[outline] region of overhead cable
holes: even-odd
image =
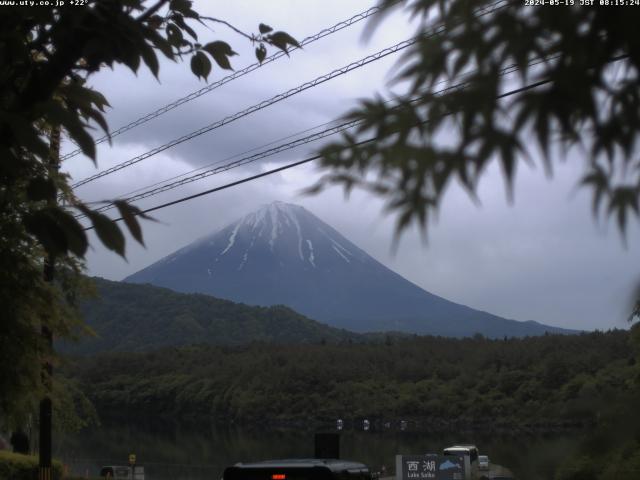
[[[174,109],[222,86],[229,82],[252,72],[265,65],[275,61],[287,55],[282,50],[278,50],[273,54],[268,56],[261,62],[256,62],[223,78],[157,109],[99,138],[95,142],[96,145],[102,143],[119,135],[133,129]],[[301,48],[330,35],[353,25],[372,16],[381,10],[382,6],[375,6],[365,11],[357,14],[330,27],[324,29],[313,35],[307,37],[299,42]],[[62,156],[60,160],[65,160],[81,153],[79,148]],[[290,53],[299,47],[292,47],[288,52]]]
[[[287,140],[293,139],[302,135],[319,129],[337,123],[336,119],[293,133],[269,142],[232,155],[220,160],[215,161],[202,166],[164,179],[142,187],[137,188],[121,194],[116,197],[119,199],[129,199],[134,195],[150,189],[184,177],[194,175],[198,172],[211,169],[214,166],[233,161],[238,158],[245,157],[249,154],[260,151],[268,147],[279,144]]]
[[[175,205],[223,190],[283,171],[320,159],[323,155],[319,154],[296,162],[291,163],[251,176],[220,186],[187,196],[149,208],[140,211],[137,215],[146,214]],[[521,87],[512,90],[496,96],[496,99],[500,99],[539,87],[546,84],[551,83],[552,79],[544,79],[537,82]],[[378,140],[378,136],[375,136],[355,143],[351,146],[360,146]],[[84,229],[85,231],[92,230],[94,226],[89,226]],[[116,221],[123,221],[122,216],[113,220]]]
[[[164,144],[103,171],[93,175],[73,184],[71,188],[76,188],[140,162],[166,150],[223,126],[283,100],[340,76],[406,48],[425,38],[430,38],[446,31],[446,26],[442,24],[420,35],[406,40],[367,56],[359,60],[321,76],[287,91],[274,96],[250,107]],[[488,14],[506,6],[508,3],[504,1],[499,1],[481,9],[476,15],[480,16]]]
[[[199,168],[178,176],[150,185],[145,191],[144,188],[135,190],[132,195],[120,196],[119,199],[132,202],[153,196],[179,187],[232,169],[237,168],[297,147],[353,128],[359,125],[363,121],[358,119],[338,124],[334,121],[323,124],[293,135],[287,138],[327,125],[334,125],[323,130],[276,146],[221,165],[219,161],[209,165],[211,168]],[[464,89],[469,85],[469,81],[464,81],[432,93],[435,97],[448,93],[453,90]],[[516,64],[505,67],[498,75],[504,76],[520,70]],[[109,203],[96,209],[99,213],[115,208],[115,203]],[[526,66],[531,67],[552,59],[551,58],[533,60]],[[412,104],[419,101],[422,97],[411,100]],[[78,214],[76,218],[81,218],[86,215]],[[475,72],[470,72],[464,76],[470,76]]]

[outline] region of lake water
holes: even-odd
[[[76,434],[55,438],[55,456],[63,460],[75,474],[97,476],[102,465],[126,465],[129,453],[136,453],[139,466],[144,464],[146,480],[219,480],[225,467],[235,463],[268,459],[300,457],[312,457],[314,452],[314,431],[287,429],[258,430],[239,428],[223,428],[210,426],[184,427],[168,424],[165,420],[143,424],[111,423]],[[394,469],[395,454],[439,453],[445,447],[457,443],[474,443],[479,447],[480,453],[489,455],[492,462],[511,468],[518,480],[551,480],[553,473],[565,456],[574,452],[581,437],[580,432],[549,435],[512,435],[481,433],[461,435],[452,433],[442,434],[394,430],[368,431],[346,429],[340,433],[341,458],[363,462],[376,471],[384,464],[389,472]]]

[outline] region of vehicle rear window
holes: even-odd
[[[264,469],[252,468],[231,467],[226,469],[223,476],[223,480],[370,480],[371,476],[368,470],[364,469],[351,470],[340,472],[334,472],[326,468],[285,468],[281,469],[275,468],[266,468]]]

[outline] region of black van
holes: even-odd
[[[225,469],[222,480],[376,480],[366,465],[356,462],[332,459],[287,459],[285,460],[273,460],[251,463],[239,463]]]

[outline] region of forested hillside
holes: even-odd
[[[109,351],[141,351],[170,346],[181,346],[195,344],[226,345],[237,345],[257,341],[281,343],[307,343],[336,342],[361,339],[357,334],[330,327],[305,317],[284,306],[264,307],[253,307],[201,294],[183,294],[155,286],[129,284],[94,278],[99,296],[84,303],[81,309],[88,326],[97,334],[94,338],[85,336],[77,343],[65,343],[58,346],[65,353],[86,354]]]
[[[285,305],[310,318],[332,326],[358,332],[398,331],[411,334],[463,337],[471,336],[477,332],[491,338],[520,337],[550,333],[574,334],[578,332],[531,321],[518,321],[504,318],[451,301],[427,291],[388,268],[303,207],[281,202],[273,202],[241,218],[221,230],[199,239],[126,278],[126,282],[151,284],[186,293],[202,293],[252,305]]]
[[[419,420],[425,428],[441,428],[454,421],[466,424],[530,428],[552,428],[593,423],[606,408],[632,394],[636,375],[636,355],[626,330],[570,336],[551,335],[521,339],[491,340],[480,337],[457,339],[435,337],[395,338],[375,344],[269,345],[260,343],[242,347],[195,346],[183,348],[169,348],[147,353],[115,353],[86,358],[67,364],[66,374],[77,379],[100,413],[124,412],[228,422],[261,423],[282,423],[371,418]]]

